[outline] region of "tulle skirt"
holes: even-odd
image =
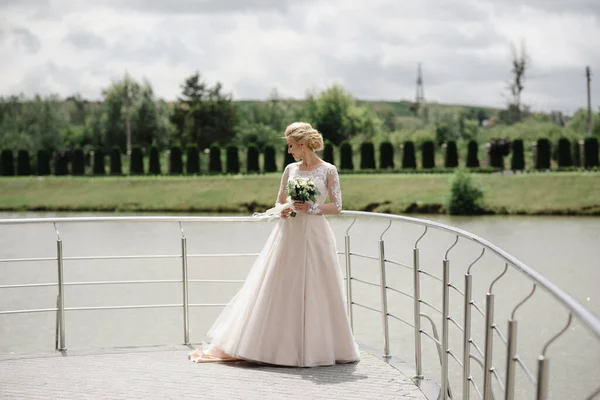
[[[308,367],[359,361],[359,351],[353,337],[346,311],[344,283],[336,251],[335,239],[329,223],[323,216],[298,213],[295,218],[281,219],[276,225],[250,271],[243,286],[227,305],[208,332],[211,347],[216,346],[233,357],[276,365]]]

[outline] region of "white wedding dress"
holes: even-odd
[[[251,269],[243,286],[224,309],[208,332],[211,339],[208,353],[216,347],[233,357],[276,365],[305,367],[320,366],[359,361],[359,351],[353,337],[346,311],[343,279],[336,251],[335,238],[328,222],[322,214],[298,212],[296,216],[279,220]],[[316,204],[323,204],[328,194],[331,202],[341,211],[342,199],[337,170],[335,166],[325,162],[312,171],[301,171],[297,162],[287,165],[282,178],[278,199],[279,204],[284,203],[286,198],[285,188],[289,179],[299,176],[310,178],[321,192]]]

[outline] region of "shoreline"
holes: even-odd
[[[260,175],[203,176],[77,177],[0,177],[0,212],[112,212],[236,214],[245,215],[264,211],[274,205],[281,180],[280,173]],[[600,216],[600,173],[586,172],[542,173],[508,175],[472,174],[473,182],[484,190],[484,211],[480,215]],[[343,209],[405,215],[419,214],[428,215],[447,215],[447,202],[450,196],[450,183],[453,175],[442,173],[431,174],[340,174],[343,197]]]

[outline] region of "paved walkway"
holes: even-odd
[[[104,350],[93,352],[69,352],[66,357],[57,352],[37,355],[0,355],[0,399],[166,399],[191,398],[204,399],[361,399],[426,399],[420,390],[403,374],[374,355],[362,351],[360,363],[312,368],[291,368],[267,366],[247,363],[195,364],[187,361],[188,346]]]

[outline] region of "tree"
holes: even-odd
[[[216,143],[215,143],[210,146],[209,163],[209,172],[218,173],[222,173],[221,151],[221,147]]]
[[[170,149],[169,158],[169,175],[179,175],[183,174],[182,149],[178,146],[174,146]],[[199,165],[198,152],[196,147],[195,155],[193,149],[188,148],[188,155],[187,174],[199,172]]]
[[[211,88],[202,79],[198,71],[195,74],[187,78],[181,86],[182,94],[178,100],[173,113],[172,120],[178,131],[179,138],[182,144],[197,144],[201,150],[206,148],[213,143],[217,143],[223,146],[228,144],[235,135],[235,128],[237,120],[236,110],[230,95],[222,93],[222,85],[218,82]]]
[[[478,145],[477,141],[473,140],[470,140],[468,144],[467,155],[466,167],[469,168],[479,168],[480,166],[479,160],[478,157]]]
[[[352,148],[351,144],[347,141],[343,141],[340,145],[340,169],[345,170],[353,170],[353,159]]]
[[[105,175],[106,171],[105,170],[105,155],[102,149],[96,149],[94,152],[93,173],[93,175]]]
[[[276,156],[274,147],[269,145],[265,147],[264,156],[264,165],[263,169],[265,173],[268,172],[275,172],[277,171],[276,160]]]
[[[22,176],[27,176],[31,175],[31,166],[29,152],[26,150],[19,150],[17,160],[17,175]]]
[[[234,145],[228,145],[226,148],[226,169],[227,173],[234,174],[238,174],[240,170],[239,154],[238,147]]]
[[[572,154],[571,147],[571,143],[568,138],[560,138],[558,144],[558,153],[557,162],[559,167],[569,167],[573,166]]]
[[[435,145],[433,141],[428,141],[423,142],[422,149],[422,169],[428,169],[435,168]]]
[[[85,174],[85,160],[83,150],[80,148],[78,148],[73,151],[72,170],[72,175],[75,175],[80,176]]]
[[[403,145],[403,149],[402,168],[405,169],[416,169],[417,165],[416,160],[416,155],[414,142],[410,141],[406,141]]]
[[[512,64],[511,75],[512,73],[512,78],[508,85],[510,96],[508,107],[506,111],[500,114],[501,119],[510,124],[521,121],[523,116],[522,93],[524,89],[524,82],[527,71],[529,67],[529,59],[523,43],[521,46],[520,52],[518,52],[515,45],[511,43]]]
[[[340,85],[335,85],[320,93],[318,96],[310,95],[307,100],[307,112],[310,120],[315,128],[323,134],[324,139],[330,141],[337,146],[344,140],[356,135],[361,134],[368,138],[372,138],[377,133],[381,131],[383,123],[368,106],[364,106],[357,103],[350,94],[345,91]]]
[[[394,168],[394,148],[392,143],[388,141],[385,141],[380,144],[380,168],[383,169]]]
[[[366,141],[361,144],[361,158],[360,169],[376,169],[375,160],[374,147],[373,143],[369,141]]]
[[[150,150],[149,159],[149,171],[148,171],[150,175],[161,175],[160,156],[159,152],[156,146],[151,146]]]
[[[325,141],[324,145],[323,156],[323,160],[331,164],[335,164],[334,159],[334,148],[333,144],[329,141]]]
[[[537,150],[536,163],[535,168],[539,170],[546,170],[550,169],[551,161],[551,145],[550,141],[546,138],[541,138],[537,140]]]
[[[255,144],[250,144],[247,148],[247,165],[246,170],[250,173],[256,173],[260,172],[259,161],[259,153],[258,149]]]
[[[0,176],[14,176],[15,172],[14,157],[12,149],[5,149],[0,152]]]
[[[450,141],[446,144],[445,153],[444,164],[445,168],[454,168],[458,167],[458,155],[457,146],[455,141]]]
[[[525,169],[524,145],[523,139],[516,139],[511,143],[512,149],[511,166],[511,170],[516,171],[521,171]]]
[[[186,173],[189,175],[194,174],[198,174],[200,171],[200,164],[198,147],[195,145],[190,145],[187,147],[186,162]]]
[[[127,72],[122,79],[113,81],[107,88],[102,91],[104,112],[104,116],[106,123],[104,127],[104,133],[105,137],[104,141],[106,146],[118,146],[125,151],[128,157],[131,155],[132,147],[132,138],[131,125],[133,112],[140,102],[141,85],[133,79]]]

